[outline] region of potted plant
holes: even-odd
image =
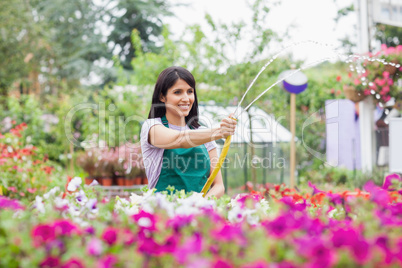
[[[84,171],[88,173],[88,175],[85,179],[85,184],[90,184],[97,176],[97,165],[99,153],[96,149],[88,149],[90,150],[83,151],[78,153],[77,160],[76,160],[77,165],[81,167]]]

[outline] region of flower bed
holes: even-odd
[[[232,198],[226,196],[218,200],[204,198],[199,194],[188,194],[177,192],[154,193],[145,189],[143,195],[133,195],[128,199],[105,200],[95,187],[83,185],[81,178],[76,177],[71,180],[65,190],[54,188],[43,196],[37,196],[32,205],[0,197],[0,266],[6,267],[221,267],[354,267],[362,265],[368,267],[402,266],[402,195],[400,178],[397,174],[388,177],[382,189],[371,182],[366,184],[363,191],[335,193],[322,191],[310,183],[312,191],[300,193],[280,185],[274,185],[261,191],[238,195]]]

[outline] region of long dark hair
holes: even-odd
[[[149,114],[148,119],[162,117],[166,114],[166,108],[164,103],[160,99],[161,96],[166,96],[168,89],[172,87],[176,82],[177,80],[181,79],[185,81],[188,85],[194,89],[194,102],[188,116],[185,117],[186,124],[195,128],[198,128],[200,125],[198,121],[198,103],[196,91],[196,84],[195,80],[193,76],[189,71],[182,67],[176,66],[172,66],[167,68],[160,73],[156,82],[153,95],[152,100],[151,108]]]

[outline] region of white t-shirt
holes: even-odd
[[[162,164],[164,149],[156,147],[148,142],[148,137],[149,131],[153,125],[163,125],[161,118],[154,118],[152,119],[148,119],[143,123],[140,137],[143,160],[148,180],[148,187],[151,189],[155,187],[158,181],[162,166]],[[211,141],[204,144],[208,152],[216,148],[217,146],[215,141]],[[175,130],[182,131],[190,128],[187,126],[183,127],[169,124],[169,128]]]

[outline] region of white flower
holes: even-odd
[[[43,195],[44,198],[47,199],[52,196],[55,196],[56,192],[58,192],[60,188],[56,186],[57,187],[52,188],[51,190]]]
[[[84,205],[88,200],[87,196],[86,196],[84,191],[82,190],[81,190],[77,193],[76,194],[76,200],[80,205]]]
[[[97,203],[97,199],[89,199],[85,206],[89,209],[91,213],[96,213],[98,212]]]
[[[72,192],[76,191],[78,187],[80,187],[82,183],[82,179],[79,177],[74,177],[69,183],[67,189],[67,190]]]
[[[54,203],[55,201],[55,207],[59,209],[61,209],[65,207],[69,207],[69,203],[68,200],[60,198],[61,197],[56,197]]]
[[[39,196],[36,196],[35,199],[35,203],[34,201],[33,207],[36,208],[39,212],[43,213],[45,212],[45,208],[43,202],[42,203],[43,199],[43,198]]]

